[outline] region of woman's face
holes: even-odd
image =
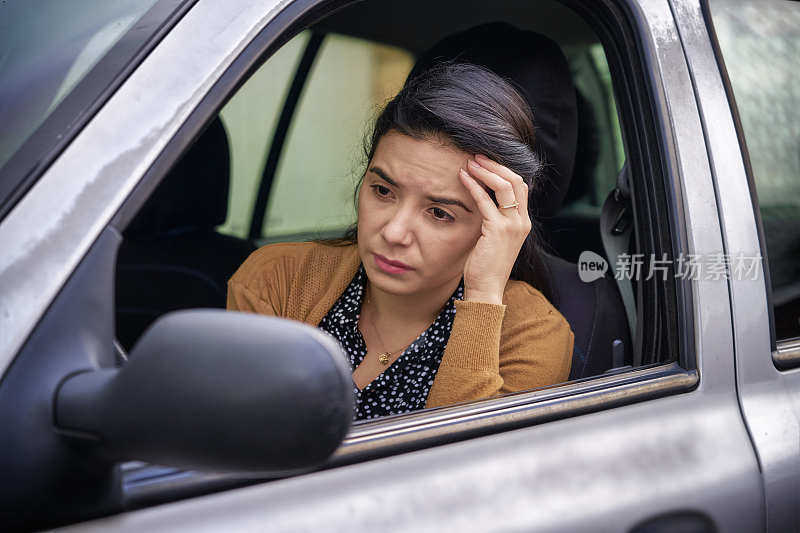
[[[358,251],[370,281],[382,290],[396,295],[431,294],[446,285],[454,290],[462,276],[465,262],[480,236],[482,218],[473,199],[458,177],[459,168],[465,167],[470,155],[436,139],[418,140],[391,130],[380,139],[359,190],[358,213]],[[404,263],[409,269],[394,268],[381,261],[378,255],[392,261]]]

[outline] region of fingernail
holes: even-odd
[[[488,161],[488,158],[485,156],[481,154],[477,154],[476,153],[475,158],[478,162],[484,161]]]
[[[468,160],[468,165],[469,165],[475,168],[481,168],[479,164],[475,161],[471,160]]]

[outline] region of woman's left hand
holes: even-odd
[[[459,171],[460,179],[474,199],[483,218],[480,237],[465,263],[464,272],[465,299],[490,303],[501,304],[505,287],[519,252],[532,227],[528,211],[528,187],[520,176],[506,167],[482,155],[469,160],[466,168]],[[481,183],[494,191],[498,204],[495,204]],[[516,202],[520,205],[515,208],[499,208]]]

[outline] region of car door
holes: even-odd
[[[727,279],[677,279],[665,281],[663,291],[675,291],[677,305],[664,320],[676,325],[675,345],[643,344],[650,365],[544,389],[356,425],[324,470],[204,496],[200,493],[243,484],[240,479],[220,484],[219,476],[193,492],[181,492],[181,481],[173,478],[138,503],[139,509],[75,526],[82,530],[219,529],[334,530],[438,530],[641,531],[651,527],[684,527],[702,531],[750,531],[764,528],[763,489],[757,459],[737,402],[731,298]],[[199,1],[145,59],[0,224],[0,237],[13,261],[0,271],[0,287],[10,308],[24,310],[1,317],[6,331],[0,353],[5,370],[36,336],[39,320],[66,281],[82,272],[80,265],[92,246],[118,244],[119,234],[173,163],[257,63],[291,35],[342,5],[310,1],[236,0],[228,3]],[[667,0],[610,1],[573,4],[580,16],[593,17],[611,55],[625,131],[626,151],[631,157],[642,219],[647,205],[663,227],[675,254],[717,254],[723,245],[716,193],[700,113],[675,16]],[[430,1],[395,6],[418,18]],[[655,303],[640,289],[640,321]],[[29,223],[46,213],[46,223],[32,234]],[[664,238],[654,227],[646,228],[656,237],[639,234],[640,242]],[[0,392],[8,391],[16,376],[7,371]],[[35,260],[31,251],[49,246],[45,260]],[[84,333],[89,340],[111,344],[89,330]],[[66,318],[74,309],[50,308]],[[104,299],[112,296],[86,292],[83,296]]]
[[[693,14],[694,22],[681,30],[694,44],[688,48],[690,64],[697,81],[718,190],[726,250],[730,257],[760,258],[753,273],[743,269],[731,282],[738,387],[747,426],[756,447],[765,490],[766,524],[770,531],[797,530],[800,526],[797,498],[800,480],[800,384],[798,340],[800,333],[797,292],[800,230],[797,220],[800,203],[797,120],[800,97],[794,82],[798,66],[797,43],[800,36],[800,5],[796,2],[777,1],[761,2],[711,0],[707,2],[679,2],[684,10]],[[712,40],[704,38],[705,25],[711,30]]]

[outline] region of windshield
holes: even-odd
[[[28,0],[23,2],[3,2],[0,26],[0,124],[4,125],[0,133],[0,168],[4,165],[98,61],[157,0],[117,0],[112,2],[89,0],[65,2],[61,0]]]

